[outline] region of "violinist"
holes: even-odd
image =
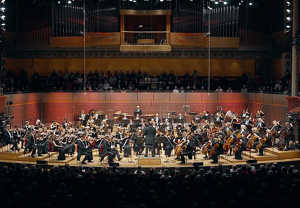
[[[166,157],[170,157],[171,155],[171,153],[174,147],[174,143],[173,143],[171,135],[171,131],[170,129],[166,135],[161,132],[160,131],[160,136],[163,141],[164,149]]]
[[[87,160],[86,153],[86,145],[84,139],[82,137],[84,136],[84,132],[79,132],[79,136],[76,142],[78,148],[77,157],[77,161],[80,161],[82,155],[85,155],[85,159],[82,162],[84,165],[86,160]]]
[[[133,138],[134,142],[134,150],[136,154],[137,155],[143,154],[141,153],[143,152],[145,147],[144,144],[144,139],[143,134],[141,129],[139,128],[137,131],[137,135]]]

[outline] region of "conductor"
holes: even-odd
[[[135,110],[134,111],[134,116],[135,118],[140,117],[141,117],[142,113],[142,110],[139,105],[137,105]]]
[[[156,130],[149,122],[148,120],[146,123],[146,127],[144,129],[144,133],[146,150],[145,153],[145,157],[148,157],[148,151],[152,151],[151,152],[153,158],[155,155],[154,147],[155,141]]]

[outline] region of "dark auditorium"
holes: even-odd
[[[90,207],[145,208],[171,207],[190,208],[252,208],[299,207],[300,181],[300,53],[299,0],[0,0],[0,207],[16,208],[33,207],[43,208]]]

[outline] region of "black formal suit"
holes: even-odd
[[[3,133],[4,146],[5,145],[10,144],[12,139],[13,139],[13,136],[11,132],[7,129],[5,129]]]
[[[36,152],[36,144],[35,139],[33,134],[30,134],[28,137],[28,142],[25,148],[24,153],[25,154],[28,152],[26,151],[32,152],[31,154],[32,158],[35,154]]]
[[[136,118],[138,114],[140,117],[142,114],[142,110],[140,108],[137,108],[136,110],[135,108],[134,115]]]
[[[120,162],[121,158],[118,151],[114,148],[112,148],[112,146],[110,142],[104,139],[102,143],[103,151],[101,155],[100,163],[101,162],[102,162],[105,157],[108,156],[108,163],[111,164],[114,162],[114,159],[117,155],[117,157]]]
[[[156,124],[160,124],[161,121],[159,117],[156,116],[154,119],[154,120]]]
[[[77,157],[77,161],[80,161],[80,159],[82,155],[86,155],[86,150],[84,141],[80,139],[78,139],[76,143],[77,143],[78,150]]]
[[[150,150],[152,154],[152,158],[153,156],[154,158],[155,154],[154,148],[155,142],[156,129],[152,126],[150,125],[144,128],[145,143],[146,147],[145,157],[146,156],[147,158],[148,154],[149,149]]]

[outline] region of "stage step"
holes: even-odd
[[[157,157],[138,157],[138,166],[160,166],[161,164],[161,158]]]
[[[268,152],[264,152],[264,155],[263,156],[259,156],[258,153],[254,152],[243,151],[242,156],[244,156],[250,158],[251,160],[264,161],[277,160],[278,158],[278,156],[270,153]]]
[[[46,160],[58,154],[56,153],[58,152],[51,152],[48,154],[43,154],[42,156],[36,157],[31,157],[31,153],[23,154],[17,157],[17,161],[32,162],[36,162],[38,160]]]
[[[56,157],[51,157],[47,159],[48,163],[61,164],[68,164],[74,160],[76,159],[77,155],[77,154],[72,155],[74,156],[70,156],[66,154],[65,156],[65,160],[57,160],[58,155],[54,156]]]
[[[300,158],[300,150],[293,150],[285,151],[281,151],[276,148],[265,148],[265,152],[271,153],[272,154],[278,156],[278,159],[289,159]]]
[[[242,156],[243,159],[241,160],[234,159],[236,158],[233,156],[224,155],[220,155],[220,159],[221,159],[230,164],[230,163],[234,163],[233,164],[246,162],[248,159],[249,158],[245,158]]]

